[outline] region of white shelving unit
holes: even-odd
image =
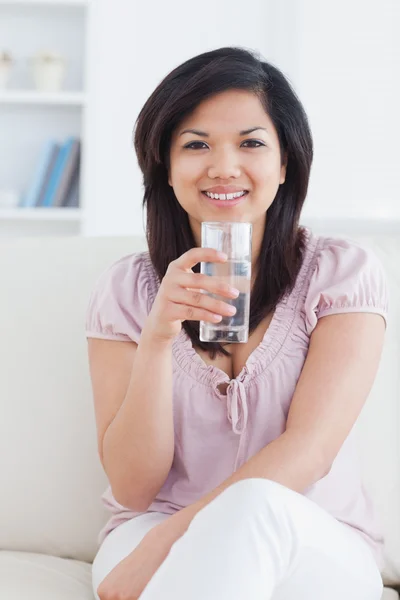
[[[86,99],[85,94],[80,92],[71,92],[49,93],[35,91],[5,90],[0,90],[0,104],[17,105],[38,105],[71,106],[84,106]]]
[[[86,7],[90,4],[90,0],[0,0],[0,6],[17,6],[21,7],[38,6],[49,6],[53,7],[54,5],[68,7]]]
[[[59,208],[53,208],[40,207],[36,208],[26,208],[22,209],[18,208],[0,209],[0,219],[5,220],[42,221],[79,221],[81,218],[81,209],[77,208],[71,208],[67,209]]]
[[[29,187],[43,146],[49,139],[62,143],[69,136],[79,137],[81,141],[80,189],[79,208],[51,208],[0,207],[0,237],[24,235],[81,235],[85,203],[83,195],[85,172],[85,137],[87,102],[86,86],[88,21],[90,17],[90,0],[0,0],[0,51],[10,52],[15,62],[7,89],[0,89],[0,191],[12,191],[20,198]],[[63,89],[58,92],[49,93],[35,89],[29,67],[29,58],[41,51],[55,52],[66,58],[67,68]]]

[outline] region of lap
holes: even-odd
[[[344,589],[354,583],[360,589],[378,590],[376,597],[383,586],[379,568],[370,546],[353,528],[335,519],[332,515],[305,496],[273,481],[261,478],[252,478],[240,481],[226,489],[223,493],[196,515],[197,525],[193,524],[200,536],[205,529],[205,524],[211,522],[216,524],[226,520],[226,530],[228,531],[231,523],[240,523],[246,520],[249,529],[256,527],[261,541],[263,526],[267,536],[267,530],[275,529],[275,535],[286,542],[291,538],[284,534],[290,530],[294,535],[295,542],[290,552],[287,543],[281,545],[282,556],[288,553],[292,555],[290,566],[282,582],[275,592],[274,600],[285,600],[293,594],[312,573],[313,584],[317,586],[319,580],[322,590],[331,576],[332,589]],[[182,551],[184,543],[182,537]],[[189,546],[189,537],[186,542]]]
[[[213,582],[211,588],[216,598],[262,597],[280,600],[319,598],[329,599],[378,600],[382,592],[382,581],[377,564],[367,542],[350,527],[342,523],[306,497],[272,481],[254,478],[234,483],[198,513],[192,521],[185,535],[180,538],[146,590],[143,600],[152,600],[160,597],[160,590],[168,589],[171,598],[199,598],[210,597],[210,587],[203,573],[212,574]],[[191,594],[195,588],[197,595]]]
[[[287,600],[297,595],[300,599],[299,590],[307,590],[310,583],[313,597],[379,598],[382,585],[378,568],[366,542],[350,528],[339,522],[328,513],[302,495],[273,482],[259,479],[250,479],[233,484],[196,515],[184,536],[174,544],[174,549],[159,570],[160,585],[164,586],[166,576],[170,586],[177,585],[180,573],[190,574],[188,585],[190,590],[196,576],[191,572],[212,559],[213,549],[219,556],[218,547],[231,565],[235,562],[235,555],[248,544],[247,532],[242,540],[240,532],[256,531],[258,539],[257,547],[263,549],[265,536],[274,529],[282,544],[279,552],[296,554],[296,560],[290,560],[290,568],[275,590],[272,600]],[[171,515],[154,512],[138,516],[120,525],[107,536],[97,553],[92,570],[93,588],[95,592],[102,581],[115,566],[136,548],[145,535],[155,526]],[[243,570],[250,573],[260,558],[246,551],[237,557],[238,566],[236,572],[244,572],[239,566],[248,560],[248,569]],[[289,542],[288,532],[295,531],[295,546]],[[225,588],[232,577],[226,573]],[[326,586],[331,588],[327,596]]]

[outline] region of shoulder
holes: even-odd
[[[309,282],[305,303],[307,326],[309,333],[313,330],[318,319],[329,314],[352,312],[374,312],[382,315],[387,320],[389,298],[386,274],[381,261],[372,247],[349,238],[314,236],[315,246],[315,252],[313,260],[310,265]]]
[[[94,292],[97,290],[105,290],[109,293],[119,296],[122,301],[126,294],[143,289],[150,292],[155,283],[155,274],[153,269],[148,251],[126,255],[117,260],[100,273],[94,287]]]
[[[86,337],[98,337],[110,339],[132,340],[137,342],[144,322],[149,312],[156,293],[156,277],[148,251],[123,256],[100,273],[95,283],[90,296],[86,316]]]
[[[317,283],[320,286],[340,286],[349,291],[355,289],[373,292],[386,286],[386,275],[381,261],[376,253],[371,247],[349,238],[329,237],[319,236],[312,275],[310,285]]]

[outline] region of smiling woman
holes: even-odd
[[[313,142],[306,114],[291,85],[277,68],[259,60],[249,52],[236,48],[223,48],[194,58],[174,69],[153,92],[143,107],[137,120],[134,141],[139,164],[143,172],[145,192],[143,201],[148,217],[147,237],[152,262],[160,279],[164,277],[170,262],[192,247],[200,245],[200,222],[208,220],[250,221],[253,225],[253,259],[254,287],[252,291],[249,330],[250,335],[271,313],[282,298],[293,286],[300,267],[304,250],[304,230],[298,226],[301,210],[306,196],[313,154]],[[213,358],[217,355],[229,356],[230,352],[219,343],[204,343],[199,340],[199,322],[187,320],[182,323],[194,346]],[[240,200],[227,198],[228,193],[247,191]],[[160,252],[159,241],[165,239],[165,247]],[[176,236],[176,229],[182,232],[182,236]],[[207,198],[205,191],[215,195]],[[198,264],[192,271],[200,272]]]
[[[277,68],[241,48],[221,48],[191,58],[168,74],[148,98],[137,119],[134,141],[144,185],[143,203],[147,210],[148,251],[123,257],[101,274],[89,301],[86,330],[98,430],[100,458],[111,483],[102,498],[112,515],[99,536],[100,547],[93,564],[93,590],[101,600],[122,597],[129,599],[254,600],[381,600],[382,533],[359,473],[354,441],[354,425],[373,384],[382,349],[388,308],[386,277],[375,254],[353,241],[314,235],[311,230],[299,226],[300,213],[306,197],[313,155],[312,137],[304,109],[288,81]],[[213,249],[199,248],[202,221],[250,221],[253,227],[249,341],[224,345],[199,341],[199,320],[217,321],[229,314],[227,301],[240,293],[199,272],[201,261],[225,262]],[[199,292],[204,289],[224,296],[225,302]]]

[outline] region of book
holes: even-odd
[[[74,141],[69,144],[68,151],[59,181],[53,197],[52,206],[59,207],[65,206],[70,189],[76,173],[78,171],[80,158],[80,146],[81,148],[80,140],[76,138]]]
[[[42,206],[45,193],[49,180],[58,156],[61,149],[60,143],[57,143],[53,151],[52,155],[45,173],[43,179],[39,194],[37,198],[36,205],[34,206],[38,207]]]
[[[78,208],[80,204],[79,199],[80,175],[80,168],[78,164],[78,169],[76,170],[69,190],[68,195],[65,200],[64,207],[69,208]]]
[[[23,196],[19,205],[21,207],[34,207],[39,205],[40,199],[50,173],[52,170],[60,147],[55,140],[49,140],[43,145],[33,174],[31,182],[26,192]]]
[[[59,186],[64,168],[73,144],[76,138],[70,136],[61,146],[57,156],[47,184],[42,203],[42,206],[47,207],[51,207],[55,197],[58,187]]]

